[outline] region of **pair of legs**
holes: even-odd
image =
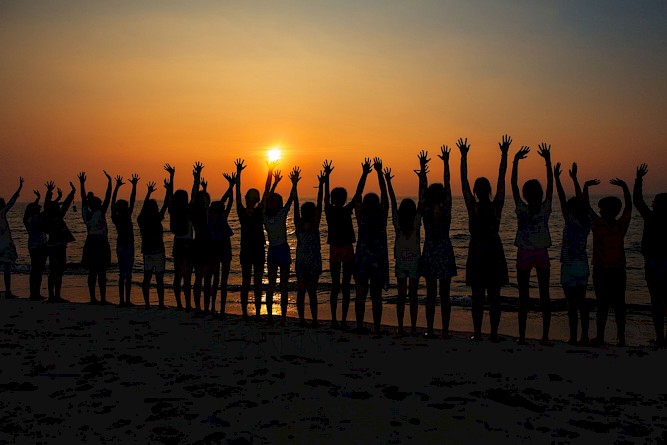
[[[146,309],[150,309],[149,297],[150,281],[151,283],[153,273],[155,273],[158,298],[158,305],[160,309],[164,309],[164,283],[163,279],[165,270],[165,256],[163,252],[158,254],[144,254],[144,277],[142,283],[142,291]]]
[[[353,255],[349,261],[342,261],[332,258],[330,261],[330,267],[332,283],[330,298],[331,315],[332,319],[331,324],[334,328],[338,326],[337,317],[338,294],[342,292],[342,302],[341,325],[345,328],[350,300],[351,288],[350,284],[354,265]],[[342,282],[341,279],[341,270],[342,272]]]
[[[526,331],[528,311],[530,306],[529,289],[529,283],[532,267],[530,268],[517,268],[517,273],[519,297],[518,313],[519,329],[519,335],[518,344],[526,344],[525,335]],[[543,325],[543,332],[541,342],[543,344],[549,344],[549,334],[551,317],[550,298],[549,290],[550,268],[547,267],[543,268],[536,268],[536,272],[538,283],[540,302],[542,307]]]
[[[498,332],[501,315],[500,296],[500,286],[472,286],[472,311],[473,327],[474,333],[471,339],[477,341],[482,340],[482,327],[484,311],[484,302],[487,295],[489,300],[489,309],[490,325],[491,329],[490,334],[490,339],[493,343],[498,341]]]
[[[372,304],[374,331],[378,335],[381,331],[382,305],[382,282],[371,278],[369,287],[369,280],[367,277],[356,280],[356,291],[355,308],[357,327],[357,332],[363,332],[364,330],[363,324],[365,313],[365,305],[367,296],[370,288],[370,292]]]
[[[30,290],[30,294],[29,299],[37,301],[45,299],[41,295],[41,291],[42,279],[48,256],[47,248],[35,248],[29,250],[31,261],[31,268],[29,280]],[[5,286],[7,283],[5,279]]]
[[[286,321],[288,301],[288,284],[290,272],[290,263],[288,262],[279,265],[277,262],[272,262],[268,264],[268,282],[266,295],[267,315],[270,322],[272,319],[272,315],[273,295],[275,290],[278,274],[279,271],[280,275],[280,291],[281,297],[280,301],[281,311],[281,322],[283,325]]]
[[[299,317],[299,324],[304,327],[305,323],[305,296],[308,292],[313,327],[318,327],[318,313],[317,290],[319,279],[319,275],[318,277],[304,278],[297,278],[297,309]]]
[[[60,245],[58,246],[52,246],[48,247],[49,259],[48,292],[48,302],[62,302],[67,301],[61,297],[61,289],[66,263],[66,245]]]
[[[106,285],[107,281],[106,272],[106,267],[101,264],[95,264],[96,260],[95,260],[89,265],[88,280],[88,287],[90,298],[90,303],[94,304],[99,302],[96,298],[96,285],[99,286],[100,298],[101,303],[106,303]]]
[[[433,330],[434,321],[436,309],[436,302],[438,290],[438,280],[439,282],[439,293],[441,298],[442,338],[449,338],[449,327],[451,312],[450,290],[451,278],[444,278],[439,280],[435,278],[426,278],[426,285],[427,289],[426,304],[427,336],[431,337],[434,335]],[[415,291],[416,292],[416,284]]]
[[[593,281],[597,304],[597,336],[593,341],[594,344],[603,344],[604,342],[606,323],[610,306],[614,309],[615,316],[617,327],[617,340],[619,346],[625,346],[626,305],[625,301],[626,277],[626,272],[625,268],[604,268],[594,267],[593,274]]]
[[[174,276],[173,289],[177,305],[177,309],[183,309],[183,304],[181,298],[181,291],[184,295],[185,299],[185,310],[192,310],[191,301],[191,281],[193,268],[192,263],[188,255],[175,255],[173,259],[174,261]]]
[[[417,296],[418,292],[419,277],[397,277],[398,297],[396,311],[397,309],[398,331],[401,336],[404,332],[403,323],[406,299],[409,300],[409,305],[411,328],[411,334],[415,335],[417,331],[416,329],[416,325],[418,313],[418,300]]]
[[[242,315],[244,319],[248,318],[247,310],[249,293],[252,281],[254,293],[256,319],[259,320],[261,311],[262,280],[264,268],[264,256],[262,252],[261,262],[256,258],[254,262],[252,258],[248,259],[242,258],[241,264],[242,274],[241,301],[242,311]]]
[[[665,316],[667,309],[667,260],[654,260],[656,261],[647,260],[645,264],[645,276],[650,296],[652,315],[656,337],[656,344],[663,346],[665,345]]]
[[[581,319],[581,327],[582,331],[579,343],[584,345],[589,342],[588,332],[589,330],[589,309],[585,298],[587,289],[585,285],[580,286],[563,286],[563,291],[567,302],[569,329],[570,333],[568,343],[573,345],[577,344],[578,312]]]
[[[211,299],[211,312],[215,314],[215,304],[217,291],[220,290],[220,316],[223,320],[225,317],[225,312],[227,293],[227,288],[231,259],[224,259],[220,262],[215,262],[213,267]],[[243,307],[243,311],[244,317],[247,317],[247,294],[246,292],[245,304]]]
[[[132,283],[132,271],[134,264],[134,247],[123,247],[119,246],[117,249],[117,254],[119,270],[119,279],[118,283],[119,295],[119,306],[131,306],[132,304],[130,298]]]
[[[13,295],[11,291],[11,263],[9,262],[2,262],[0,265],[2,265],[4,272],[5,295],[6,298],[13,298]]]

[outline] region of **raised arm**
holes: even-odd
[[[398,209],[396,197],[393,188],[391,180],[395,177],[391,175],[391,169],[387,167],[384,170],[384,174],[386,182],[390,200],[392,213],[392,217],[397,217],[397,211]]]
[[[375,169],[378,176],[378,182],[380,190],[381,200],[381,204],[385,214],[385,223],[386,221],[386,217],[389,210],[389,202],[387,190],[387,186],[385,180],[382,170],[382,160],[378,157],[374,157],[373,168]]]
[[[323,164],[323,170],[325,178],[324,187],[324,202],[326,205],[330,205],[330,174],[334,168],[332,165],[332,161],[325,160]]]
[[[227,218],[231,210],[233,204],[234,198],[233,200],[234,194],[234,186],[236,182],[236,173],[229,174],[223,173],[223,175],[229,184],[228,188],[221,198],[221,201],[224,207],[225,205],[224,213],[224,217]]]
[[[33,192],[34,193],[36,197],[34,201],[32,202],[35,204],[39,204],[39,203],[41,196],[40,192],[36,189],[34,189]]]
[[[445,203],[446,208],[451,212],[452,204],[452,193],[451,189],[450,176],[449,157],[451,151],[447,145],[443,145],[441,148],[441,153],[439,157],[443,162],[444,171],[443,180],[445,195],[446,202]]]
[[[560,177],[562,172],[561,169],[561,164],[559,161],[554,167],[554,174],[557,193],[562,213],[564,217],[567,215],[567,205],[566,207],[567,198],[563,187],[561,181]]]
[[[505,195],[505,187],[507,166],[509,149],[511,145],[512,141],[511,137],[507,135],[504,135],[499,145],[501,153],[501,157],[497,182],[496,191],[494,198],[494,202],[496,206],[497,211],[500,211],[504,205]]]
[[[132,174],[130,181],[132,185],[132,187],[129,204],[129,214],[132,215],[136,199],[136,190],[137,184],[139,180],[139,176],[135,173],[136,174]]]
[[[530,152],[530,148],[526,146],[522,146],[518,152],[515,155],[512,168],[511,181],[511,186],[513,194],[513,197],[516,203],[522,202],[522,200],[519,189],[518,184],[518,169],[519,161],[526,158],[528,153]]]
[[[327,175],[322,169],[317,177],[318,181],[318,191],[316,207],[316,217],[319,228],[319,223],[321,219],[322,210],[323,204],[323,191],[325,182],[327,182],[326,177]]]
[[[362,173],[357,186],[355,193],[351,202],[351,204],[356,205],[361,203],[361,200],[365,186],[366,180],[368,175],[372,171],[372,167],[370,158],[365,158],[363,163],[361,164],[362,168]]]
[[[244,211],[244,207],[242,202],[241,187],[241,176],[242,170],[246,168],[246,165],[244,165],[244,160],[240,158],[235,159],[236,173],[236,182],[235,186],[236,190],[237,214],[240,215]]]
[[[107,179],[107,187],[105,193],[105,197],[101,209],[103,213],[107,213],[106,212],[109,206],[112,190],[112,179],[110,175],[105,171],[104,172],[104,173]]]
[[[71,182],[70,181],[70,185],[71,189],[70,192],[62,204],[60,208],[61,214],[64,218],[70,206],[74,199],[76,189],[73,183]]]
[[[291,172],[289,176],[292,183],[292,187],[288,198],[283,208],[285,209],[289,209],[296,197],[297,189],[297,184],[300,179],[300,169],[296,165]]]
[[[468,212],[474,208],[474,197],[469,184],[468,175],[467,157],[470,147],[466,139],[459,138],[457,142],[457,146],[459,149],[461,154],[460,169],[460,174],[462,186],[462,192]]]
[[[634,204],[640,214],[643,218],[650,217],[651,211],[647,204],[645,203],[643,195],[643,177],[647,174],[648,170],[647,164],[644,163],[637,167],[635,180],[633,190],[633,194]]]
[[[80,183],[81,204],[82,212],[83,212],[86,207],[87,203],[86,198],[85,186],[86,176],[85,172],[79,172],[78,176]]]
[[[292,187],[290,195],[288,201],[294,201],[294,223],[296,228],[300,223],[301,218],[298,195],[298,190],[297,185],[299,180],[300,170],[295,166],[289,174],[289,178],[292,183]]]
[[[546,166],[547,180],[547,185],[545,195],[545,201],[551,202],[553,193],[553,170],[552,170],[550,145],[543,143],[538,146],[538,154],[544,158]]]
[[[428,182],[427,175],[429,169],[427,165],[430,160],[428,157],[428,152],[422,149],[418,155],[420,170],[413,170],[418,175],[419,181],[419,198],[418,209],[421,210],[425,205],[425,192],[428,186]]]
[[[632,207],[632,197],[629,188],[626,183],[626,182],[619,178],[615,178],[610,180],[610,184],[621,187],[623,191],[625,204],[622,215],[621,214],[621,219],[625,219],[629,221],[631,217]]]
[[[45,196],[44,206],[45,208],[50,204],[52,199],[53,191],[55,189],[55,185],[54,181],[50,180],[52,181],[48,181],[44,184],[47,190]]]
[[[261,198],[260,207],[263,213],[266,209],[266,203],[268,196],[271,192],[271,183],[273,175],[274,170],[277,165],[277,161],[272,162],[267,162],[268,171],[267,173],[267,177],[264,190]]]
[[[599,218],[599,217],[590,204],[589,191],[589,187],[599,185],[600,181],[596,179],[587,180],[584,184],[583,191],[583,195],[584,201],[589,213],[593,216]]]
[[[165,179],[163,185],[165,189],[165,196],[162,207],[160,210],[160,215],[163,219],[169,207],[171,202],[171,198],[173,194],[173,179],[171,176],[170,179]]]
[[[578,167],[576,163],[577,162],[574,162],[571,169],[569,170],[569,174],[573,182],[574,187],[575,189],[575,193],[577,197],[581,197],[582,195],[582,190],[579,183],[578,178]]]
[[[147,184],[147,190],[143,203],[142,208],[142,212],[148,203],[150,199],[152,194],[155,190],[155,182],[151,181],[150,180]]]
[[[275,170],[273,173],[273,183],[270,190],[269,194],[274,194],[278,184],[282,179],[281,170]]]
[[[119,175],[115,178],[116,180],[115,185],[113,191],[111,202],[111,206],[112,210],[113,210],[116,204],[117,198],[117,194],[119,189],[124,183],[121,176]]]
[[[7,212],[13,207],[17,200],[20,194],[24,181],[23,177],[19,177],[19,185],[16,191],[9,200],[4,208],[5,213]]]
[[[190,203],[193,203],[198,192],[201,181],[201,173],[204,167],[202,163],[196,162],[193,167],[193,184],[190,197]]]

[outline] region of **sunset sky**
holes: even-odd
[[[7,197],[15,190],[19,174],[27,178],[23,201],[48,178],[64,188],[80,169],[88,173],[91,190],[103,193],[103,167],[113,174],[140,173],[142,194],[147,180],[161,181],[165,174],[161,167],[166,161],[177,167],[176,187],[189,189],[191,164],[201,160],[213,194],[222,193],[226,182],[219,173],[232,171],[235,157],[246,158],[243,187],[261,187],[269,148],[282,147],[281,167],[285,173],[296,163],[303,169],[302,195],[312,195],[321,161],[334,159],[332,183],[354,189],[364,156],[379,156],[394,170],[397,194],[415,194],[418,151],[427,148],[433,156],[430,181],[441,181],[442,168],[436,154],[441,144],[452,146],[452,184],[455,195],[460,193],[459,160],[455,139],[466,136],[472,144],[469,175],[496,178],[500,136],[506,132],[514,138],[511,155],[522,145],[552,144],[554,162],[579,162],[582,179],[594,176],[605,182],[618,175],[631,184],[636,164],[648,162],[647,192],[667,191],[667,2],[663,1],[320,1],[49,1],[0,1],[0,196]],[[522,164],[521,179],[545,177],[543,161],[533,152]],[[599,192],[619,191],[606,184]],[[377,190],[376,180],[371,180],[367,190]],[[287,179],[278,190],[287,194]]]

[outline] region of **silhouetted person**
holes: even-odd
[[[644,228],[641,245],[641,249],[645,262],[645,277],[650,295],[653,321],[656,335],[655,343],[660,346],[665,346],[665,312],[667,308],[667,193],[660,193],[654,196],[651,210],[644,200],[642,187],[644,177],[648,171],[647,164],[642,164],[637,170],[634,186],[634,204],[644,221]]]
[[[593,283],[597,301],[597,337],[590,341],[595,345],[603,345],[604,341],[606,323],[610,305],[614,310],[617,327],[618,346],[625,346],[626,305],[625,301],[626,279],[626,261],[624,245],[624,239],[630,223],[632,210],[632,198],[627,184],[619,178],[610,180],[611,184],[621,187],[624,193],[625,207],[620,217],[616,219],[621,210],[622,204],[619,198],[611,196],[600,199],[598,205],[601,214],[597,214],[589,207],[593,220],[592,230],[593,234]]]
[[[561,269],[560,280],[567,303],[570,335],[568,343],[572,345],[577,344],[578,317],[578,310],[581,317],[581,336],[578,344],[585,345],[589,343],[589,309],[585,298],[588,284],[589,272],[587,249],[587,240],[591,229],[592,221],[588,210],[589,206],[587,189],[590,185],[600,183],[596,180],[592,180],[585,183],[583,193],[577,178],[577,164],[573,163],[572,168],[569,173],[575,187],[575,196],[568,200],[560,180],[561,170],[561,164],[557,163],[554,169],[555,182],[564,221],[561,249]]]
[[[323,167],[325,175],[324,207],[328,231],[327,237],[330,253],[330,270],[332,283],[330,298],[331,318],[331,328],[338,328],[337,315],[338,293],[342,293],[341,321],[340,328],[347,329],[347,316],[350,299],[350,283],[354,268],[354,262],[355,254],[354,250],[355,234],[352,219],[352,214],[356,200],[361,202],[361,196],[365,183],[367,173],[362,173],[354,196],[350,202],[346,204],[347,192],[345,188],[337,187],[329,192],[330,182],[330,175],[333,169],[331,161],[324,163]]]
[[[227,287],[231,261],[232,257],[231,242],[231,238],[233,232],[228,222],[228,217],[233,204],[233,200],[234,186],[236,182],[236,173],[232,173],[231,175],[223,174],[229,183],[229,187],[219,201],[212,202],[209,209],[207,222],[209,231],[211,237],[212,257],[213,262],[212,269],[211,312],[215,316],[215,309],[216,295],[219,288],[220,291],[220,318],[225,320],[225,312],[227,296]]]
[[[477,341],[481,340],[485,293],[488,295],[490,306],[490,341],[498,342],[498,329],[501,317],[500,296],[501,287],[509,283],[508,271],[503,247],[499,234],[499,230],[505,196],[505,181],[508,151],[511,143],[511,138],[505,135],[499,145],[501,156],[495,196],[491,199],[492,188],[489,180],[484,177],[476,178],[472,191],[468,179],[467,157],[470,147],[466,140],[459,139],[457,145],[461,153],[461,171],[462,191],[469,218],[470,241],[466,266],[466,283],[472,289],[472,314],[474,333],[471,339]]]
[[[107,178],[107,186],[104,201],[90,193],[86,194],[85,187],[86,176],[84,171],[78,175],[80,182],[82,205],[81,203],[82,217],[87,229],[87,236],[84,246],[82,263],[84,267],[88,269],[88,286],[91,304],[101,303],[106,305],[106,272],[111,260],[111,253],[108,238],[108,228],[106,218],[106,214],[110,201],[112,190],[112,180],[105,170],[104,174]],[[96,300],[95,291],[96,283],[99,287],[100,301]]]
[[[10,228],[7,219],[7,213],[14,205],[20,194],[24,182],[22,177],[20,177],[19,186],[8,202],[5,202],[4,198],[0,198],[0,265],[2,265],[4,270],[5,298],[13,298],[14,296],[11,291],[11,268],[17,257],[17,252],[11,234]]]
[[[531,269],[535,268],[536,272],[543,318],[543,332],[540,343],[544,345],[550,345],[549,334],[551,314],[549,289],[550,265],[548,249],[551,245],[551,240],[548,223],[552,208],[553,180],[553,174],[550,155],[550,145],[544,144],[539,145],[538,154],[544,158],[547,172],[547,186],[545,194],[540,183],[537,179],[532,179],[525,182],[522,189],[523,200],[519,192],[518,181],[518,167],[520,159],[525,159],[531,148],[523,147],[515,154],[512,171],[511,184],[515,203],[518,227],[514,244],[517,246],[517,276],[519,295],[518,315],[519,327],[519,333],[518,344],[526,344],[525,335],[530,302],[529,293]]]
[[[194,231],[191,216],[192,203],[200,184],[201,172],[204,166],[198,162],[193,166],[193,184],[189,201],[187,191],[180,189],[175,191],[171,197],[169,206],[170,222],[170,228],[174,236],[172,255],[174,266],[174,276],[173,287],[178,310],[184,309],[181,297],[181,291],[185,298],[185,310],[191,310],[191,283],[193,267]]]
[[[138,175],[132,174],[130,181],[132,187],[129,204],[125,199],[117,200],[118,189],[124,184],[121,176],[117,176],[111,202],[111,218],[116,228],[117,236],[117,242],[116,251],[118,260],[119,276],[118,288],[119,290],[119,306],[134,306],[131,302],[130,296],[132,284],[132,275],[134,263],[134,228],[132,220],[132,215],[136,198],[136,187],[139,179]]]
[[[155,182],[148,182],[147,191],[141,211],[137,219],[141,237],[141,250],[143,255],[144,271],[142,286],[145,308],[150,309],[149,296],[149,289],[153,273],[155,273],[159,307],[164,307],[164,276],[166,259],[162,223],[169,204],[173,189],[173,180],[175,169],[166,164],[165,168],[170,174],[169,180],[164,180],[165,192],[165,197],[161,210],[155,200],[150,198],[155,189]]]
[[[245,207],[241,198],[241,172],[247,167],[242,159],[237,159],[235,163],[236,167],[236,197],[238,218],[241,227],[240,258],[242,276],[241,299],[242,315],[243,319],[247,319],[248,296],[252,280],[253,284],[256,316],[256,320],[260,320],[262,287],[262,279],[264,270],[265,254],[265,238],[263,226],[263,217],[262,210],[264,205],[260,198],[259,190],[252,188],[245,193]]]
[[[75,240],[72,234],[64,220],[64,218],[74,198],[76,190],[72,182],[70,182],[71,191],[65,199],[62,204],[56,201],[46,201],[44,210],[40,218],[43,225],[43,230],[48,236],[47,247],[49,262],[48,287],[48,302],[58,303],[68,301],[61,297],[61,290],[63,277],[66,265],[66,258],[67,244]]]
[[[208,225],[208,214],[210,206],[210,196],[206,190],[207,186],[207,182],[202,178],[200,182],[203,190],[194,190],[195,194],[192,199],[191,217],[194,231],[193,268],[194,266],[195,279],[193,288],[196,311],[196,314],[200,314],[202,310],[201,300],[202,292],[204,297],[203,314],[207,315],[209,311],[211,292],[211,283],[214,265],[212,240]]]
[[[291,256],[289,245],[287,241],[287,218],[296,193],[296,183],[293,177],[299,178],[295,168],[290,175],[292,182],[292,187],[289,198],[283,206],[283,196],[273,191],[282,178],[279,170],[272,172],[277,163],[269,164],[268,175],[263,198],[263,219],[268,241],[267,264],[268,281],[266,295],[268,321],[272,323],[272,312],[273,296],[279,271],[280,275],[280,287],[281,325],[286,323],[288,300],[288,284],[290,272]],[[272,173],[274,180],[273,188],[269,190]]]
[[[370,160],[366,159],[362,165],[363,171],[367,176],[374,168],[377,172],[381,197],[374,193],[367,193],[362,200],[356,199],[354,208],[358,227],[357,246],[356,244],[354,277],[356,286],[356,297],[355,306],[357,329],[360,333],[365,331],[363,324],[365,312],[365,304],[370,285],[374,330],[376,334],[381,334],[382,300],[382,290],[389,285],[389,271],[386,227],[389,208],[389,202],[386,184],[382,169],[382,160],[376,157],[371,168]]]
[[[28,247],[31,263],[31,267],[29,280],[30,292],[29,300],[34,301],[40,301],[45,299],[41,294],[41,287],[42,279],[48,257],[47,244],[47,237],[43,230],[43,225],[41,211],[41,207],[39,203],[41,197],[38,190],[33,190],[36,197],[35,201],[28,204],[25,210],[23,220],[24,225],[28,233]],[[46,183],[47,191],[45,198],[45,202],[50,201],[55,184],[51,181]]]
[[[299,171],[296,167],[291,174],[290,178],[295,186],[294,201],[294,218],[295,232],[297,240],[295,268],[297,280],[297,307],[300,325],[305,327],[305,294],[308,293],[313,327],[318,327],[318,312],[317,289],[320,276],[322,272],[322,263],[319,226],[321,220],[324,184],[326,180],[326,174],[323,170],[318,177],[318,188],[317,203],[306,202],[299,208],[298,192],[296,186],[299,180]]]
[[[406,299],[409,299],[410,309],[411,335],[417,335],[416,325],[418,310],[417,292],[419,280],[419,261],[421,253],[420,231],[421,221],[421,216],[413,199],[407,198],[402,200],[400,206],[398,206],[392,183],[391,169],[385,168],[384,173],[391,205],[392,215],[392,222],[395,232],[394,255],[395,266],[394,270],[397,281],[398,295],[396,307],[398,330],[398,335],[402,336],[405,334],[403,321],[404,317]],[[422,183],[420,176],[420,188]]]
[[[452,199],[450,181],[449,159],[450,149],[446,146],[442,146],[439,157],[443,160],[444,168],[443,184],[435,183],[428,186],[427,175],[427,164],[430,160],[426,152],[422,151],[419,156],[420,166],[418,173],[420,180],[420,209],[425,231],[424,249],[421,256],[420,265],[421,275],[425,278],[427,290],[426,307],[427,337],[434,337],[433,328],[436,309],[436,300],[439,292],[441,302],[442,338],[449,338],[449,327],[451,311],[450,290],[451,278],[457,275],[454,253],[449,235],[451,220]]]

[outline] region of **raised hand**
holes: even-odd
[[[119,187],[125,184],[122,180],[122,176],[118,175],[115,179],[116,179],[116,187]]]
[[[281,180],[283,178],[281,174],[281,170],[275,170],[273,173],[274,180],[274,184],[277,185]]]
[[[86,176],[85,172],[80,172],[77,176],[80,182],[83,183],[86,181]]]
[[[387,167],[383,171],[386,181],[390,181],[395,177],[390,173],[392,172],[391,168]]]
[[[554,176],[557,178],[559,178],[561,174],[561,163],[559,162],[555,164],[554,169]],[[571,174],[571,171],[570,172]]]
[[[22,188],[24,182],[24,178],[22,177],[20,177],[19,180],[19,189]]]
[[[451,152],[450,148],[446,145],[442,145],[441,148],[441,154],[437,156],[444,161],[449,161],[450,153]]]
[[[63,193],[61,189],[59,187],[57,190],[57,196],[56,201],[60,200],[62,197]]]
[[[323,164],[323,171],[326,176],[329,176],[334,168],[332,165],[332,161],[330,159],[329,161],[325,160]]]
[[[55,185],[54,181],[50,180],[52,181],[47,181],[44,185],[46,186],[47,190],[48,191],[52,191],[55,189]]]
[[[247,165],[244,165],[244,160],[240,158],[237,158],[234,163],[235,163],[237,174],[237,175],[240,174],[241,171],[247,167]]]
[[[167,162],[164,166],[164,170],[167,171],[172,177],[175,173],[175,167],[172,166],[168,163]]]
[[[639,179],[643,178],[647,173],[648,171],[648,167],[646,163],[642,163],[639,167],[637,167],[636,173],[636,177]]]
[[[301,172],[300,168],[295,166],[291,172],[289,174],[289,178],[294,186],[295,185],[296,185],[301,178],[300,177],[300,172]]]
[[[372,167],[370,158],[365,158],[363,163],[361,164],[362,166],[363,173],[368,174],[372,171]]]
[[[223,173],[223,177],[230,183],[230,186],[234,185],[236,181],[237,174],[236,173],[226,174],[228,173]]]
[[[587,180],[584,184],[585,187],[595,186],[600,184],[600,181],[597,179],[589,179],[591,180]]]
[[[201,178],[200,185],[201,185],[204,192],[206,192],[208,183],[204,178]]]
[[[456,144],[460,151],[462,156],[466,156],[468,152],[469,152],[470,146],[467,141],[467,138],[463,139],[464,138],[459,138]]]
[[[373,162],[373,167],[377,172],[382,173],[382,160],[378,157],[374,157]]]
[[[171,181],[169,179],[165,178],[163,182],[163,184],[164,188],[168,190],[171,185]]]
[[[320,172],[317,178],[319,182],[319,184],[324,184],[326,181],[328,175],[325,170],[320,170]],[[326,161],[325,164],[326,166]]]
[[[572,179],[576,179],[578,171],[578,168],[576,163],[575,161],[572,165],[572,167],[570,171],[569,169],[569,174]]]
[[[106,177],[108,181],[111,181],[112,179],[110,175],[104,170],[103,171],[103,172]]]
[[[74,192],[76,191],[76,189],[73,183],[73,182],[70,181],[69,183],[71,188],[71,191]]]
[[[33,190],[33,193],[37,196],[35,197],[39,200],[41,197],[40,193],[37,189]]]
[[[515,155],[514,160],[517,161],[523,159],[525,159],[530,151],[530,148],[527,146],[522,146],[519,150]]]
[[[138,175],[139,174],[133,173],[131,177],[130,182],[133,186],[136,186],[140,178]]]
[[[148,194],[149,194],[153,193],[156,189],[156,183],[153,181],[151,181],[147,183],[147,190]],[[167,182],[167,180],[164,181]]]
[[[622,179],[618,178],[614,178],[609,181],[610,184],[624,188],[628,186],[627,185]]]
[[[547,161],[550,161],[550,157],[551,151],[550,153],[551,146],[546,144],[547,143],[542,143],[538,145],[538,155],[542,157]]]
[[[512,140],[510,136],[506,135],[502,136],[502,140],[499,144],[499,147],[502,153],[508,153]]]
[[[418,155],[419,163],[420,163],[420,167],[425,168],[426,164],[431,160],[428,157],[428,152],[422,149]]]
[[[204,166],[201,162],[197,161],[193,166],[193,175],[196,176],[200,176],[202,169],[203,171]]]
[[[272,171],[278,166],[279,162],[280,161],[276,160],[274,161],[270,161],[272,162],[267,161],[266,164],[270,172],[271,171]]]

